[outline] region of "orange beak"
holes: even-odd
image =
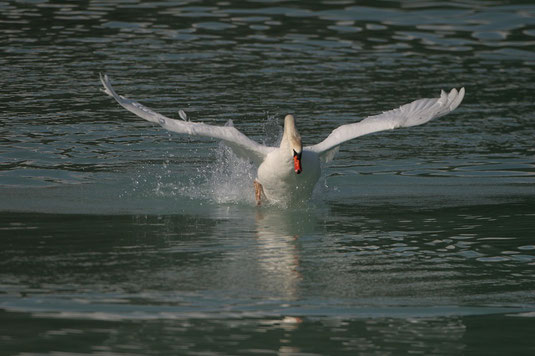
[[[294,157],[294,169],[296,174],[300,174],[302,172],[301,159],[301,155],[299,154],[294,154],[293,159]]]

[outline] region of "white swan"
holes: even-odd
[[[146,120],[160,124],[165,129],[183,134],[205,136],[225,141],[239,157],[251,160],[258,167],[257,176],[254,182],[256,202],[259,206],[264,197],[270,202],[285,204],[308,200],[320,176],[321,163],[332,160],[340,144],[360,136],[374,132],[423,124],[434,118],[442,116],[457,108],[463,99],[465,91],[463,87],[459,91],[452,89],[447,95],[443,90],[439,98],[421,99],[375,116],[370,116],[356,123],[343,125],[337,128],[323,141],[315,145],[303,147],[301,139],[295,125],[295,118],[291,115],[285,115],[284,132],[280,147],[269,147],[253,141],[232,126],[231,120],[226,126],[215,126],[188,121],[184,111],[178,111],[182,120],[177,120],[166,117],[137,102],[118,95],[113,88],[107,75],[100,75],[105,93],[111,96],[122,106],[129,111]]]

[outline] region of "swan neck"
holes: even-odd
[[[301,138],[297,130],[294,117],[291,115],[286,115],[285,120],[284,127],[284,131],[283,138],[281,143],[281,147],[288,146],[296,152],[299,153],[302,151],[302,145]]]

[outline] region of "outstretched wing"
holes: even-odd
[[[122,106],[129,111],[146,120],[160,124],[164,128],[171,131],[183,134],[210,137],[222,140],[229,145],[238,156],[251,160],[258,165],[263,161],[266,155],[274,149],[260,144],[250,139],[231,125],[223,126],[215,126],[183,120],[177,120],[166,117],[135,101],[126,98],[117,94],[113,88],[107,75],[100,74],[100,79],[104,87],[104,92],[112,97]],[[185,114],[181,111],[180,116],[185,119]]]
[[[319,154],[326,161],[331,160],[339,145],[349,140],[374,132],[424,124],[434,118],[445,115],[457,108],[463,99],[465,92],[464,87],[459,90],[453,89],[447,94],[442,90],[439,98],[421,99],[375,116],[368,117],[357,123],[343,125],[335,129],[325,140],[318,144],[306,148]]]

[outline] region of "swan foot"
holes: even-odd
[[[256,205],[259,206],[262,204],[262,196],[265,196],[263,190],[263,186],[256,180],[254,181],[255,195]]]

